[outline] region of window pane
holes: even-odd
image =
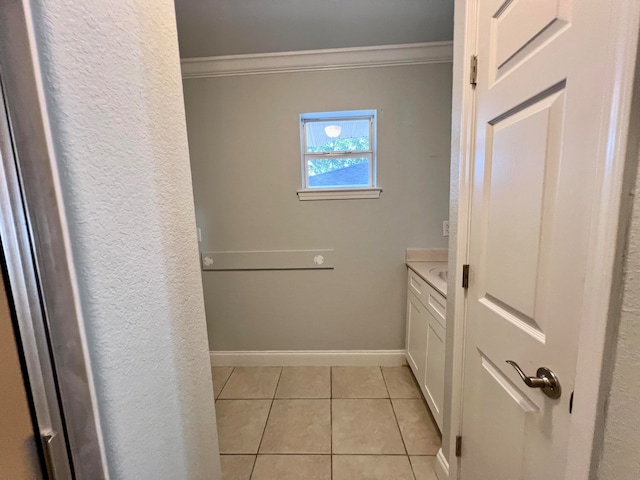
[[[370,158],[324,158],[322,159],[313,159],[308,161],[308,188],[315,188],[354,187],[365,187],[370,186],[369,180],[370,168]]]
[[[358,120],[342,120],[310,122],[306,122],[306,153],[313,153],[370,151],[370,120],[366,119]]]

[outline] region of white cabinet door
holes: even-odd
[[[407,353],[407,360],[418,382],[422,384],[425,377],[425,373],[427,342],[427,331],[428,325],[427,314],[427,310],[418,299],[415,294],[410,291],[408,294],[407,309],[407,337],[406,341]]]
[[[427,311],[428,320],[427,329],[427,349],[424,388],[426,394],[425,398],[440,430],[442,431],[443,415],[444,387],[445,336],[445,330],[440,324],[431,312]]]

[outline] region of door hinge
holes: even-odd
[[[462,449],[462,437],[458,435],[457,437],[456,435],[456,444],[455,453],[456,457],[461,457]]]
[[[468,289],[469,283],[469,268],[470,268],[468,264],[466,264],[462,266],[462,288],[467,289]]]
[[[477,84],[478,66],[478,56],[474,54],[471,58],[470,67],[470,83],[474,88]]]

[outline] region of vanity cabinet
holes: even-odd
[[[444,391],[444,379],[446,298],[413,271],[409,268],[408,281],[406,335],[406,355],[407,361],[417,380],[438,427],[442,430]]]

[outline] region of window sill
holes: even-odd
[[[369,199],[375,199],[379,198],[382,191],[380,188],[345,188],[343,189],[316,189],[298,190],[297,193],[300,201],[331,200]]]

